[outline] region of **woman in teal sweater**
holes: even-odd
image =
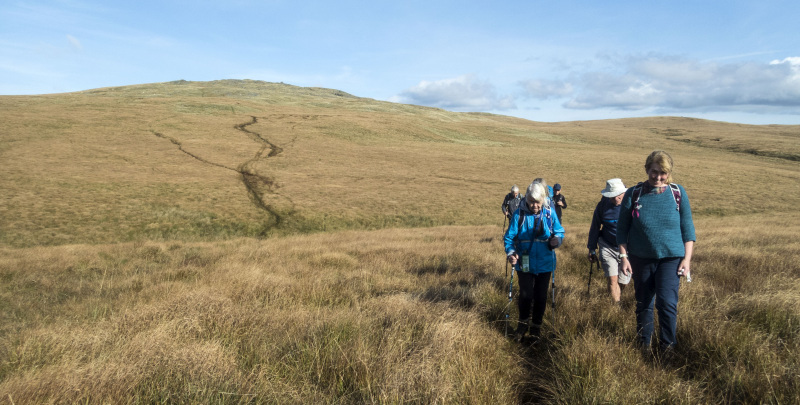
[[[651,352],[651,338],[654,330],[653,303],[658,312],[660,348],[665,357],[671,357],[676,343],[677,308],[680,277],[685,275],[690,281],[691,263],[694,243],[696,239],[689,200],[683,187],[672,182],[673,160],[665,151],[654,151],[648,157],[645,164],[648,180],[626,191],[621,207],[617,230],[617,240],[620,250],[622,272],[627,275],[632,274],[636,300],[637,332],[642,351],[647,357]]]

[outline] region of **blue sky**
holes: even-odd
[[[114,86],[182,80],[250,79],[338,89],[361,97],[438,107],[454,111],[483,111],[549,122],[663,115],[684,116],[751,124],[800,124],[800,2],[769,0],[737,1],[632,0],[628,1],[421,1],[183,0],[129,1],[72,0],[26,1],[4,0],[0,8],[0,95],[59,93]]]

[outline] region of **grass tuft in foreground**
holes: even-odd
[[[697,220],[698,238],[693,283],[681,285],[677,357],[669,363],[643,359],[633,345],[635,330],[632,288],[625,289],[621,309],[610,305],[603,276],[595,272],[589,298],[584,242],[588,231],[567,226],[568,238],[559,255],[557,307],[546,312],[543,343],[535,346],[519,345],[504,339],[506,311],[516,320],[515,305],[507,306],[507,285],[498,227],[451,227],[344,232],[258,240],[242,239],[212,243],[154,243],[2,249],[0,266],[0,399],[15,403],[144,403],[167,402],[232,403],[626,403],[794,403],[800,380],[800,349],[797,337],[800,308],[800,246],[793,240],[800,226],[791,216],[758,219],[765,227],[752,230],[753,217]]]

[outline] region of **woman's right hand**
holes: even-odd
[[[517,265],[516,264],[518,260],[518,256],[515,252],[514,254],[508,255],[507,258],[510,264],[515,265]]]

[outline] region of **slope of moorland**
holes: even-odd
[[[673,117],[555,123],[544,123],[486,114],[466,114],[359,98],[339,91],[251,81],[228,80],[215,82],[175,82],[102,89],[67,94],[0,97],[0,343],[0,403],[688,403],[796,403],[800,376],[800,222],[794,208],[800,201],[800,126],[752,126]],[[675,157],[675,179],[689,190],[698,237],[693,264],[694,283],[681,285],[678,356],[670,363],[642,359],[634,347],[633,291],[626,288],[621,309],[609,304],[602,274],[588,278],[585,244],[590,216],[606,178],[621,177],[629,185],[643,179],[644,157],[654,149],[667,149]],[[512,182],[525,187],[535,176],[563,184],[569,206],[564,215],[567,238],[559,253],[556,306],[545,313],[545,340],[534,347],[505,340],[506,316],[514,320],[516,311],[507,298],[509,278],[502,256],[500,203]]]
[[[568,221],[586,221],[605,179],[619,176],[629,184],[643,178],[642,161],[654,148],[670,150],[676,158],[676,180],[688,187],[696,214],[730,215],[790,209],[800,203],[797,191],[800,126],[749,126],[680,118],[656,118],[546,124],[487,114],[466,114],[359,98],[337,91],[249,81],[225,81],[205,83],[177,82],[104,89],[57,95],[0,97],[1,136],[0,141],[3,226],[0,244],[19,246],[159,240],[207,241],[240,236],[250,237],[340,229],[497,224],[500,200],[514,182],[524,187],[537,177],[562,184],[570,205]],[[754,193],[768,189],[769,196],[753,204]]]

